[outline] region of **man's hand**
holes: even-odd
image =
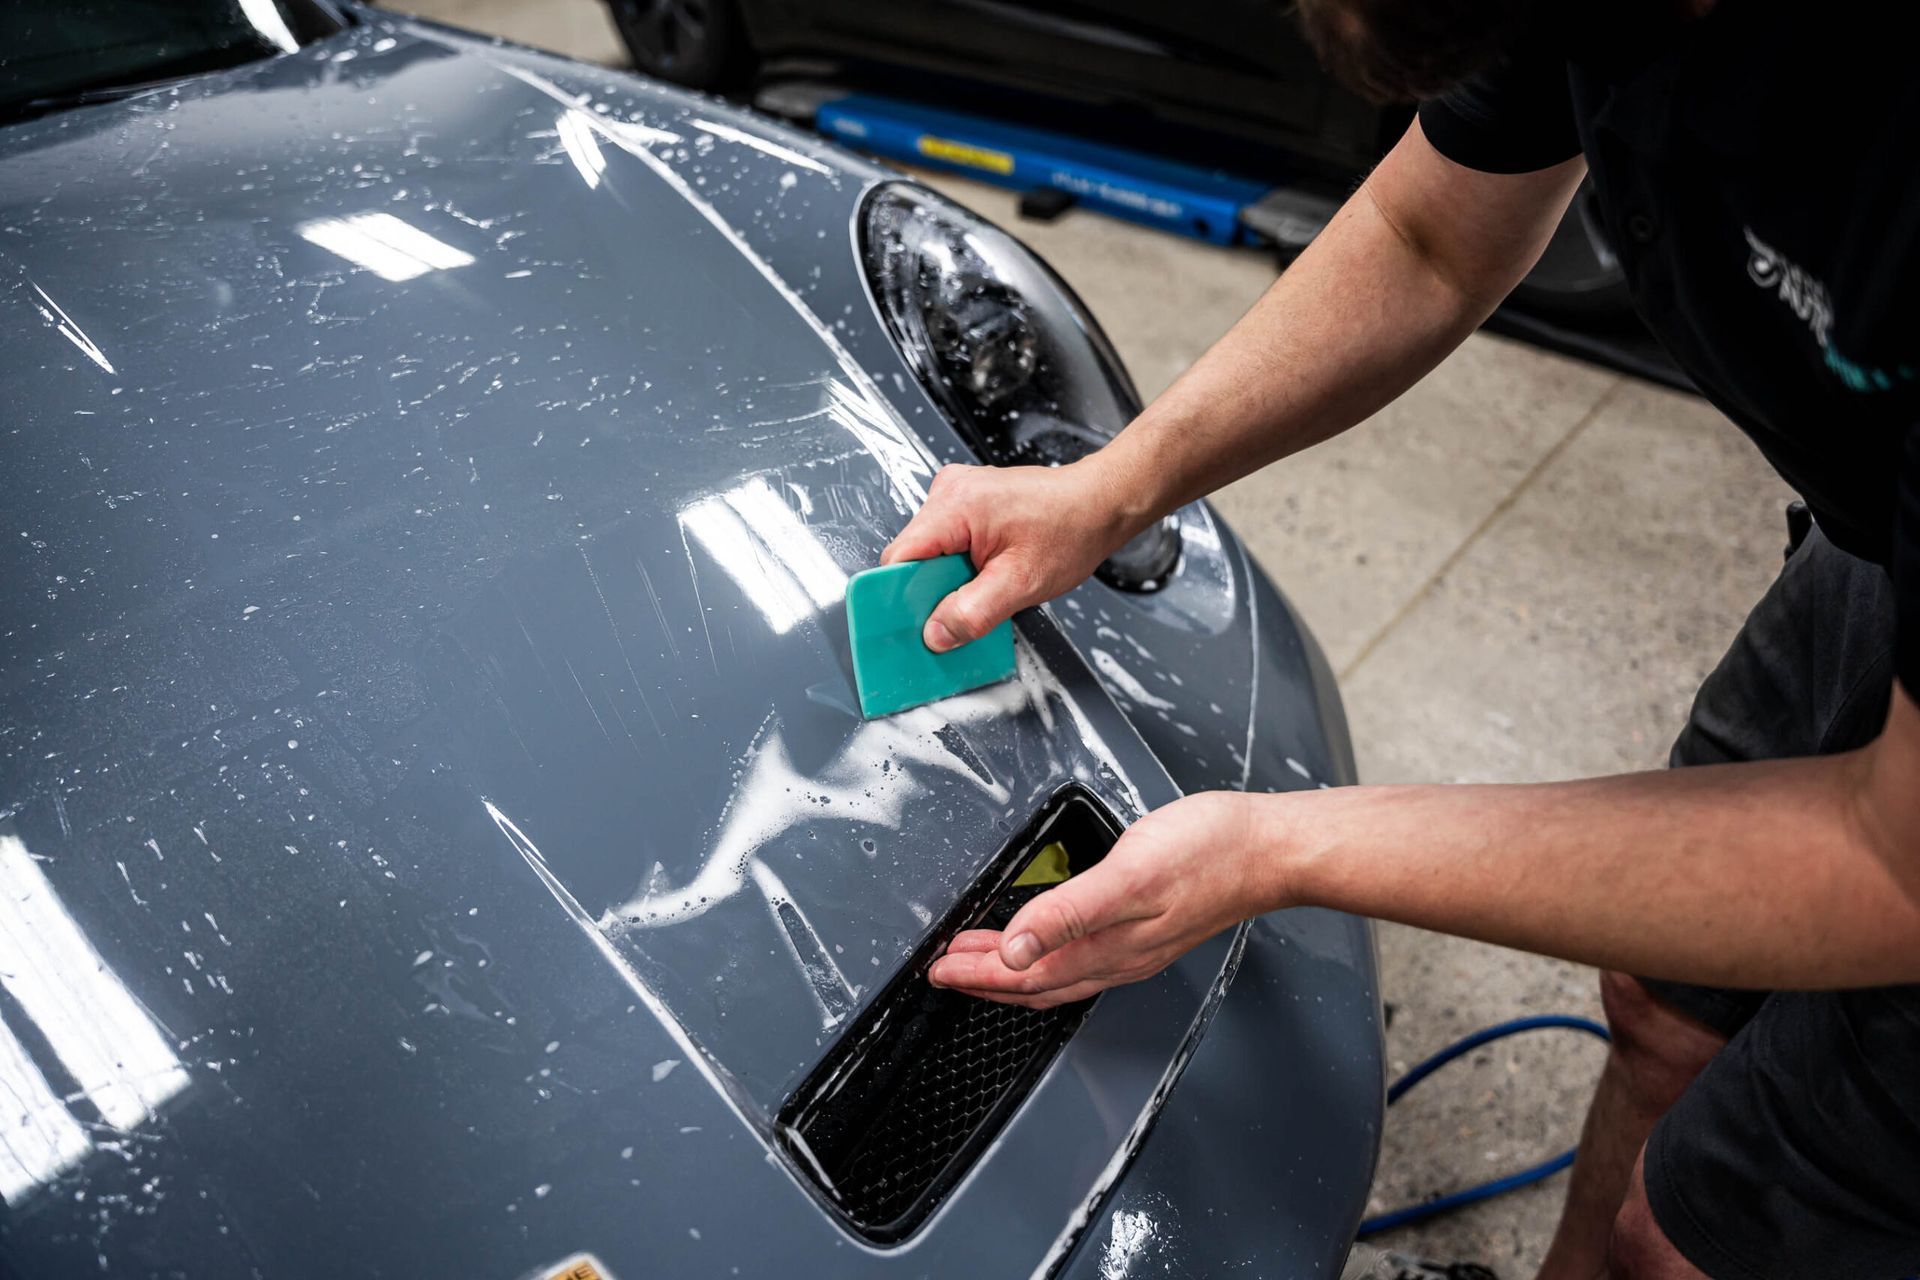
[[[1094,457],[1065,466],[987,467],[949,464],[936,475],[925,504],[880,557],[883,564],[968,552],[978,572],[976,578],[947,597],[933,612],[922,634],[928,648],[940,653],[981,636],[1020,609],[1052,599],[1082,582],[1117,548],[1149,521],[1131,513],[1120,489],[1104,473]]]
[[[1216,792],[1191,795],[1153,812],[1133,825],[1098,865],[1033,899],[1015,915],[1004,932],[973,930],[958,935],[928,973],[931,983],[992,1000],[1044,1008],[1083,999],[1105,988],[1150,977],[1211,936],[1248,917],[1280,905],[1284,897],[1276,875],[1282,860],[1272,831],[1259,835],[1255,804],[1239,793]]]
[[[925,628],[924,642],[937,653],[977,638],[1016,611],[1068,591],[1153,520],[1271,462],[1344,430],[1387,403],[1458,345],[1526,273],[1549,240],[1584,170],[1577,160],[1529,175],[1485,175],[1446,160],[1426,142],[1417,121],[1352,199],[1236,327],[1100,451],[1062,468],[949,466],[940,472],[922,509],[881,558],[883,563],[968,552],[980,576],[938,606]]]

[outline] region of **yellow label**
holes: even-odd
[[[1013,887],[1047,886],[1063,882],[1071,877],[1070,859],[1062,842],[1054,841],[1045,846],[1021,873],[1015,881]]]
[[[921,154],[953,163],[1005,175],[1013,173],[1015,161],[1011,154],[929,135],[920,135],[915,146]]]

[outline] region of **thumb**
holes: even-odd
[[[1035,897],[1016,913],[1003,932],[999,950],[1001,960],[1010,970],[1025,971],[1045,956],[1074,941],[1117,924],[1152,914],[1139,904],[1139,896],[1133,893],[1125,870],[1109,860]]]
[[[944,598],[934,610],[923,630],[923,642],[936,653],[944,652],[981,637],[1020,608],[1035,602],[1028,578],[1008,556],[1001,555],[987,561],[974,578]]]

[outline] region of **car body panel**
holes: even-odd
[[[856,716],[836,590],[904,524],[937,463],[965,452],[902,364],[865,295],[849,231],[880,170],[722,106],[574,64],[365,13],[357,29],[298,53],[161,92],[0,130],[0,305],[10,320],[6,578],[16,606],[0,630],[0,868],[47,945],[26,953],[46,990],[7,985],[8,1083],[55,1101],[21,1113],[34,1145],[8,1169],[0,1259],[29,1274],[100,1265],[113,1275],[521,1275],[588,1251],[614,1276],[789,1273],[797,1258],[844,1276],[1042,1273],[1066,1262],[1099,1198],[1124,1176],[1224,996],[1241,938],[1218,937],[1156,979],[1108,994],[990,1151],[911,1241],[880,1251],[841,1232],[767,1140],[778,1104],[1047,795],[1078,782],[1127,819],[1197,785],[1302,786],[1350,778],[1351,760],[1299,626],[1204,507],[1182,513],[1191,553],[1167,592],[1130,598],[1094,584],[1021,620],[1018,681],[879,722]],[[1310,1118],[1301,1149],[1337,1139],[1369,1152],[1373,1109]],[[1298,1209],[1349,1226],[1365,1184],[1346,1179]],[[1368,961],[1328,978],[1361,1004],[1374,999]]]
[[[1251,926],[1233,985],[1127,1176],[1107,1198],[1065,1274],[1076,1280],[1164,1276],[1192,1280],[1228,1275],[1331,1277],[1340,1274],[1378,1151],[1377,1101],[1384,1086],[1378,1042],[1382,1025],[1370,981],[1374,966],[1371,937],[1364,924],[1336,913],[1303,909],[1259,918]]]

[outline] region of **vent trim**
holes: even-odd
[[[1109,811],[1086,788],[1073,783],[1054,794],[1000,854],[782,1107],[775,1124],[776,1143],[805,1183],[846,1229],[876,1244],[895,1244],[911,1236],[979,1160],[1090,1012],[1097,997],[1045,1011],[996,1003],[930,987],[925,971],[955,935],[969,928],[1000,926],[1042,888],[1013,883],[1055,840],[1067,847],[1070,874],[1079,874],[1102,859],[1121,833]]]

